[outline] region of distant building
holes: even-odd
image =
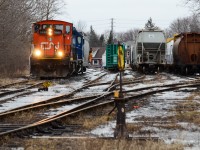
[[[106,49],[105,47],[92,47],[92,54],[93,56],[91,65],[94,67],[97,67],[98,68],[103,66],[102,57],[102,56],[104,53]]]
[[[125,53],[125,65],[126,67],[130,67],[131,62],[132,58],[132,53],[134,46],[134,41],[128,41],[124,43],[125,45],[125,50],[126,48]]]

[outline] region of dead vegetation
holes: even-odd
[[[11,139],[7,138],[6,140],[2,140],[5,142],[3,144],[1,138],[1,144],[2,144],[0,148],[2,148],[6,149],[7,147],[12,148],[21,147],[27,150],[39,150],[44,149],[53,150],[57,149],[58,150],[91,150],[126,150],[156,150],[183,150],[183,145],[179,144],[180,143],[169,144],[165,144],[165,143],[161,141],[157,142],[151,141],[146,141],[126,140],[120,140],[106,139],[86,138],[51,138],[27,139],[18,139],[20,138]]]
[[[198,95],[199,97],[199,92],[193,92],[190,96],[186,98],[185,102],[180,103],[176,106],[175,111],[176,112],[175,116],[178,121],[185,122],[193,123],[197,125],[200,125],[200,117],[199,119],[200,113],[200,103],[196,100],[195,100]]]
[[[38,111],[37,113],[33,111],[29,111],[27,112],[20,112],[16,113],[12,116],[7,117],[2,119],[2,122],[6,123],[17,124],[28,124],[33,123],[45,117],[39,116],[38,115]],[[45,110],[41,110],[40,113],[46,112],[45,111]]]
[[[91,119],[84,119],[83,126],[85,129],[93,129],[93,128],[98,126],[98,125],[107,123],[108,121],[108,116],[99,116],[101,117],[96,117],[92,119],[92,122]]]
[[[17,80],[15,80],[11,78],[4,77],[0,77],[0,86],[6,85],[9,84],[13,83]]]
[[[25,69],[21,70],[17,69],[17,70],[11,72],[9,71],[4,71],[0,73],[0,85],[2,80],[2,82],[7,81],[12,81],[11,83],[14,81],[12,80],[17,80],[14,78],[18,78],[24,76],[31,74],[30,73],[29,69]]]
[[[115,114],[111,114],[110,116],[107,115],[105,110],[104,110],[98,109],[100,110],[96,110],[96,112],[92,113],[90,111],[90,114],[84,113],[79,113],[79,115],[67,117],[65,121],[62,123],[69,124],[82,124],[82,128],[86,130],[90,130],[100,125],[105,124],[110,120],[113,120],[115,116]],[[108,105],[108,110],[110,108]],[[99,113],[100,113],[100,115],[96,115]],[[105,108],[106,109],[107,111],[107,108]]]
[[[129,123],[125,125],[127,126],[126,127],[128,131],[129,132],[136,132],[140,130],[143,126],[142,124],[134,124]]]

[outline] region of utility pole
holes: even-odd
[[[111,34],[112,40],[111,38],[111,43],[113,43],[113,32],[114,22],[114,18],[111,18]]]

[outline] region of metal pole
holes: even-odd
[[[126,133],[126,128],[125,115],[126,117],[125,112],[125,102],[122,91],[122,72],[120,69],[120,87],[119,98],[116,98],[115,100],[115,104],[117,108],[117,117],[116,128],[114,133],[114,137],[117,138],[127,138],[128,136],[127,131]]]
[[[122,71],[120,69],[120,92],[119,97],[122,98],[123,98],[122,89]]]

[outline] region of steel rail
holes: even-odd
[[[0,133],[0,136],[9,134],[15,132],[20,131],[26,129],[32,128],[38,126],[39,126],[50,123],[51,122],[68,116],[82,111],[85,110],[87,110],[95,107],[99,107],[99,106],[104,104],[105,105],[109,104],[114,103],[114,100],[111,100],[103,103],[97,104],[95,103],[98,101],[102,99],[104,99],[112,94],[113,94],[113,92],[109,92],[109,93],[103,95],[99,97],[89,101],[77,107],[67,111],[61,113],[45,119],[39,121],[24,127],[8,131]],[[171,85],[165,85],[168,88],[158,90],[158,89],[153,90],[155,91],[148,91],[144,93],[132,96],[125,98],[125,100],[130,101],[128,100],[134,99],[139,97],[143,97],[149,95],[155,94],[155,93],[168,91],[182,88],[189,87],[193,87],[200,86],[200,83],[196,83],[194,82],[189,84],[183,85],[176,85],[172,84],[173,87],[168,87]],[[123,91],[126,92],[130,92],[130,90],[128,91]],[[162,86],[164,87],[164,85]]]
[[[67,94],[65,94],[58,96],[45,100],[37,102],[23,106],[22,106],[8,110],[0,113],[0,117],[18,112],[24,111],[30,109],[34,109],[38,107],[42,107],[50,105],[54,104],[52,103],[56,101],[58,102],[55,104],[59,104],[59,102],[59,100],[61,104],[62,103],[64,103],[74,100],[72,99],[71,99],[64,101],[60,101],[60,100],[65,99],[63,98],[67,98],[73,95],[77,92],[83,89],[89,87],[87,86],[88,84],[84,85],[81,88],[73,90],[73,91]],[[91,82],[96,81],[104,76],[104,74],[99,77],[91,81]],[[86,98],[75,98],[75,100],[77,100],[78,102],[79,99],[82,100]],[[91,98],[92,98],[97,96],[91,96]],[[88,98],[90,97],[85,97]]]
[[[37,86],[41,85],[45,82],[41,82],[37,83],[33,85],[23,88],[11,91],[3,92],[5,93],[0,93],[0,97],[1,97],[12,94],[17,93],[24,91],[28,89],[30,89]]]

